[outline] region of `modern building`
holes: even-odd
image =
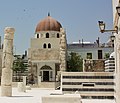
[[[83,100],[84,99],[114,99],[114,77],[113,72],[62,72],[61,77],[61,89],[65,94],[68,93],[72,94],[71,93],[79,92]]]
[[[67,45],[67,51],[68,55],[72,52],[78,53],[81,57],[82,59],[83,57],[83,71],[90,72],[104,72],[105,70],[105,63],[104,63],[106,59],[106,55],[110,55],[114,50],[113,46],[111,42],[105,43],[99,43],[99,37],[97,41],[96,39],[96,42],[93,43],[89,42],[77,42],[70,44]]]
[[[48,16],[42,20],[37,24],[34,36],[34,38],[31,38],[30,45],[30,47],[28,51],[28,57],[29,65],[31,65],[29,69],[29,73],[32,74],[38,78],[39,76],[41,79],[41,81],[47,82],[51,81],[55,81],[56,77],[58,71],[65,71],[62,69],[66,64],[66,34],[64,29],[63,29],[61,24],[56,20],[49,15],[51,14],[48,14]]]
[[[111,54],[114,50],[113,46],[112,45],[108,45],[104,43],[102,44],[95,42],[94,43],[88,42],[79,42],[77,43],[72,43],[67,45],[67,50],[68,54],[72,52],[75,52],[79,54],[84,59],[91,59],[96,60],[101,59],[105,59],[105,54],[107,53]]]
[[[113,52],[108,59],[108,60],[105,61],[105,71],[108,72],[114,72],[115,70],[115,52]]]

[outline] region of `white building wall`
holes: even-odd
[[[112,47],[108,48],[110,47],[106,48],[108,47],[98,48],[95,47],[91,48],[86,48],[82,47],[84,48],[74,49],[68,49],[68,54],[72,52],[75,52],[82,56],[83,59],[87,59],[86,56],[87,58],[87,53],[92,53],[92,59],[97,60],[98,58],[98,50],[102,50],[102,57],[104,60],[105,54],[106,53],[110,53],[110,55],[113,51],[113,48]]]

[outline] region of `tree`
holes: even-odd
[[[111,56],[110,55],[109,53],[105,53],[105,57],[103,58],[107,59]]]
[[[19,77],[21,76],[21,73],[24,73],[24,71],[26,71],[28,66],[23,57],[20,57],[20,55],[16,55],[14,56],[15,57],[15,60],[13,61],[13,68],[12,69],[13,69],[13,71],[15,71],[16,74],[16,79],[17,79],[17,77],[19,75]],[[19,78],[19,81],[20,81],[20,78]],[[17,74],[19,74],[17,75]]]
[[[74,72],[79,72],[83,71],[83,60],[81,56],[77,53],[73,52],[72,51],[68,57],[67,66],[67,71]]]

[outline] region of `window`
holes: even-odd
[[[44,48],[46,48],[46,44],[44,42],[43,47]]]
[[[39,34],[37,34],[37,38],[39,38]]]
[[[98,59],[102,59],[102,50],[98,50]]]
[[[49,42],[48,47],[49,48],[51,48],[51,44]]]
[[[87,53],[87,59],[92,59],[92,53]]]
[[[46,38],[49,38],[49,33],[46,33]]]
[[[59,33],[57,33],[57,38],[59,38]]]

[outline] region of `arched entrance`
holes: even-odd
[[[41,77],[42,75],[42,81],[43,81],[47,82],[51,80],[50,79],[52,76],[52,68],[50,66],[44,65],[45,66],[41,67],[40,72]]]

